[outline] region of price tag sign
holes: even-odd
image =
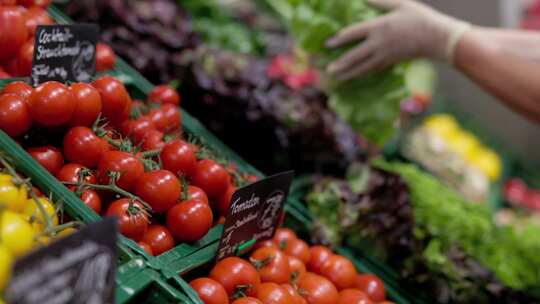
[[[114,295],[117,253],[116,252],[117,228],[116,219],[109,218],[100,222],[91,224],[77,232],[30,254],[16,262],[11,279],[5,293],[6,303],[15,304],[62,304],[66,303],[93,304],[114,304]]]
[[[69,81],[76,82],[90,82],[95,73],[96,46],[98,34],[98,27],[94,24],[72,24],[68,25],[52,25],[38,26],[36,30],[31,78],[34,85],[53,80],[63,82]]]
[[[249,241],[272,238],[277,228],[282,211],[288,195],[290,186],[294,175],[292,171],[282,173],[277,174],[249,185],[237,190],[232,196],[230,207],[225,220],[224,231],[220,241],[217,258],[219,260],[229,256],[233,256],[241,245]]]

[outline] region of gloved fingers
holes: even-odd
[[[334,36],[327,40],[326,46],[332,48],[367,37],[371,30],[375,28],[379,22],[378,18],[364,22],[354,24],[345,28],[340,31]]]
[[[384,10],[393,10],[399,7],[403,2],[407,1],[408,0],[367,0],[368,3],[373,6]]]
[[[340,81],[347,81],[357,77],[362,76],[371,72],[379,70],[384,67],[384,61],[378,56],[375,54],[366,59],[365,61],[359,64],[354,66],[340,74],[336,75],[336,79]]]
[[[376,46],[372,39],[368,39],[366,42],[362,43],[346,52],[346,53],[336,60],[329,65],[327,71],[332,74],[337,75],[347,70],[351,67],[359,64],[371,55],[376,51]]]

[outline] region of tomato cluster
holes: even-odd
[[[123,235],[136,241],[151,254],[158,255],[174,247],[177,242],[191,242],[200,239],[228,210],[230,199],[239,181],[244,179],[236,170],[234,165],[216,161],[208,148],[185,140],[181,131],[180,95],[168,85],[157,86],[149,95],[147,103],[133,100],[122,82],[112,76],[104,76],[90,84],[74,83],[68,86],[54,81],[46,82],[34,88],[23,82],[9,83],[0,93],[0,128],[13,137],[18,138],[31,156],[98,214],[118,217],[120,230]],[[44,134],[45,145],[36,145],[31,136],[38,131]],[[245,175],[246,181],[254,178]]]
[[[310,246],[298,237],[292,230],[285,228],[279,228],[272,240],[267,240],[257,243],[249,258],[231,257],[219,261],[210,272],[208,277],[198,278],[189,283],[205,304],[335,304],[349,304],[392,303],[385,300],[386,296],[383,282],[373,274],[359,274],[350,260],[345,257],[333,253],[329,248],[322,246]]]
[[[0,78],[18,77],[29,76],[31,73],[34,49],[34,36],[38,25],[50,25],[55,23],[53,19],[49,16],[46,9],[50,5],[51,0],[12,0],[8,1],[0,1]],[[115,55],[112,49],[108,46],[102,43],[98,43],[96,47],[96,71],[103,71],[112,69],[115,62]]]

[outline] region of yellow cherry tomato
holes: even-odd
[[[0,179],[0,206],[3,206],[10,210],[17,212],[21,212],[23,209],[26,202],[26,191],[23,189],[24,193],[21,193],[21,189],[17,187],[10,181],[3,180],[2,182]],[[24,201],[22,198],[24,195]]]
[[[9,174],[4,173],[0,173],[0,183],[2,183],[6,182],[14,184],[13,183],[13,177]]]
[[[68,227],[58,232],[56,236],[58,238],[62,238],[70,235],[78,231],[77,229],[70,227]]]
[[[27,220],[32,226],[36,232],[43,232],[46,227],[46,220],[43,214],[40,210],[34,199],[28,199],[25,209],[24,208],[23,213]],[[47,198],[42,197],[37,199],[42,206],[50,218],[53,225],[54,226],[58,225],[59,220],[54,206]]]
[[[0,244],[0,291],[3,290],[11,274],[12,267],[14,260],[12,255],[8,249],[4,246]],[[4,303],[1,300],[0,298],[0,303]]]
[[[450,115],[446,114],[437,114],[431,116],[425,120],[423,124],[425,128],[431,131],[444,138],[446,138],[450,136],[460,129],[459,125],[455,119],[455,118]]]
[[[477,153],[471,156],[470,161],[473,165],[479,168],[491,181],[495,181],[500,177],[502,169],[502,162],[499,156],[494,151],[487,149],[479,149]]]
[[[18,257],[27,253],[33,248],[35,233],[31,225],[20,215],[11,211],[6,210],[0,213],[0,238],[2,243],[10,252],[14,257]]]
[[[452,136],[448,138],[446,142],[450,150],[455,153],[459,155],[463,158],[467,159],[479,149],[481,145],[476,137],[467,132],[461,131],[456,133]]]
[[[49,244],[51,242],[51,238],[49,236],[43,235],[36,238],[34,244],[39,247],[41,246],[45,246]]]

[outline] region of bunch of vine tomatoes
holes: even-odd
[[[199,139],[192,137],[188,141],[181,127],[180,96],[175,89],[167,85],[156,86],[148,95],[148,102],[133,101],[122,81],[110,76],[104,76],[91,83],[75,83],[68,85],[53,81],[46,82],[34,88],[23,82],[13,82],[4,87],[0,93],[0,129],[16,139],[34,159],[78,196],[81,200],[98,214],[118,217],[120,230],[123,235],[139,243],[149,254],[158,255],[172,248],[179,242],[191,242],[201,239],[215,223],[222,221],[228,209],[230,198],[238,186],[256,179],[256,177],[238,173],[235,166],[204,145]]]
[[[328,248],[323,246],[310,246],[302,240],[291,230],[287,228],[279,228],[272,239],[259,242],[248,258],[229,257],[217,262],[210,272],[209,276],[195,279],[189,283],[205,304],[361,304],[382,303],[391,304],[386,299],[386,294],[383,282],[377,276],[370,274],[359,274],[350,260],[343,256],[335,254]]]
[[[55,23],[53,19],[48,15],[46,8],[50,5],[51,0],[2,0],[0,3],[0,78],[18,77],[29,76],[31,73],[34,49],[34,41],[37,25],[51,25]],[[113,68],[115,61],[115,55],[112,49],[107,45],[103,43],[98,43],[96,47],[96,71],[102,71],[109,70]]]

